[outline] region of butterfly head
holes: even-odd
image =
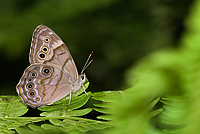
[[[86,74],[84,73],[85,74],[80,74],[79,76],[80,84],[84,84],[86,80]]]
[[[80,74],[78,77],[77,81],[73,83],[71,88],[72,90],[72,92],[74,92],[78,91],[85,82],[86,81],[86,77],[85,72],[84,74]]]
[[[81,85],[84,89],[83,83],[84,84],[86,80],[86,74],[84,72],[89,65],[90,65],[93,60],[89,60],[93,52],[89,55],[89,56],[84,66],[83,67],[83,68],[80,75],[79,75],[77,80],[74,84],[73,82],[72,88],[72,92],[75,92],[81,88]],[[84,90],[85,92],[85,89]]]

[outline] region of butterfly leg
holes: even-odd
[[[71,89],[70,91],[70,97],[68,107],[70,105],[71,101]]]
[[[88,96],[88,95],[83,84],[81,84],[81,85],[83,89],[85,94]]]

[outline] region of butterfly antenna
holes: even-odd
[[[88,56],[87,61],[85,63],[81,72],[82,75],[84,71],[86,70],[87,67],[92,63],[93,60],[90,60],[91,57],[93,53],[93,51],[91,52],[90,55]],[[90,61],[89,60],[90,60]]]

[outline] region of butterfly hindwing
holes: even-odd
[[[68,89],[72,86],[70,85],[71,77],[67,75],[61,70],[57,68],[47,65],[38,64],[35,64],[31,65],[26,69],[17,86],[17,91],[23,102],[32,107],[37,107],[50,104],[55,102],[56,101],[61,99],[70,93],[70,89]]]

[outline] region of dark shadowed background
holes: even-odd
[[[184,30],[183,21],[187,14],[190,8],[191,0],[173,1],[175,0],[163,0],[165,1],[155,0],[148,1],[146,0],[86,0],[82,1],[78,0],[42,0],[44,1],[36,0],[32,1],[22,0],[10,0],[6,1],[0,0],[0,61],[1,65],[0,74],[0,94],[5,95],[17,95],[15,87],[23,73],[24,69],[29,65],[28,57],[32,34],[35,28],[41,24],[46,25],[56,32],[66,44],[70,51],[80,72],[89,54],[94,51],[92,58],[94,61],[86,71],[87,76],[90,82],[90,86],[88,90],[93,92],[107,90],[119,90],[123,87],[127,87],[124,80],[124,73],[139,60],[155,50],[177,45],[180,37]]]

